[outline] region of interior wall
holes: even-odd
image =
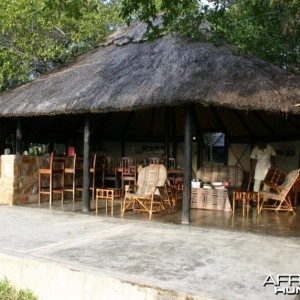
[[[276,158],[276,167],[287,173],[292,170],[300,167],[300,141],[289,141],[287,142],[282,142],[270,143],[273,147],[277,153]],[[250,168],[250,156],[252,148],[251,144],[230,144],[228,154],[228,165],[235,165],[237,164],[245,170],[248,171]]]
[[[279,142],[271,144],[277,152],[276,161],[276,166],[286,173],[293,169],[300,167],[299,163],[300,151],[300,141],[291,141],[287,142]],[[161,158],[163,154],[163,144],[159,143],[141,143],[127,142],[125,145],[125,156],[135,157],[137,159],[137,163],[142,163],[145,158],[152,157],[157,157]],[[228,144],[228,165],[239,165],[244,171],[249,171],[250,167],[250,156],[252,145],[248,144]],[[121,142],[103,142],[103,153],[106,155],[116,157],[121,157]],[[184,168],[184,144],[180,142],[177,146],[177,155],[176,166],[180,168]],[[195,176],[197,169],[197,143],[192,143],[192,176]],[[170,143],[170,150],[172,146]]]
[[[291,142],[279,143],[272,143],[271,145],[273,146],[277,153],[276,158],[276,166],[280,169],[287,173],[288,172],[294,169],[299,168],[300,168],[300,141],[289,141]]]

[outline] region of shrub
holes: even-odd
[[[0,281],[0,299],[3,300],[38,300],[38,298],[28,289],[23,289],[19,290],[17,289],[11,284],[7,278],[5,278]]]

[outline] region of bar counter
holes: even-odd
[[[38,202],[38,186],[39,182],[38,173],[39,168],[48,167],[50,155],[40,156],[14,155],[1,155],[1,159],[0,162],[1,166],[0,183],[0,205],[3,204],[15,205],[34,202]]]

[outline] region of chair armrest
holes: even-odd
[[[267,188],[275,191],[276,192],[280,193],[282,189],[281,189],[280,185],[279,185],[272,183],[264,183],[264,184]]]
[[[125,194],[128,193],[134,193],[137,189],[138,186],[137,185],[129,184],[130,185],[125,185],[124,190],[125,190]]]

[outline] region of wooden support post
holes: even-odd
[[[170,110],[167,106],[165,109],[165,139],[164,146],[165,164],[166,168],[169,169],[169,144],[170,126]]]
[[[83,185],[82,202],[83,206],[82,207],[82,211],[85,212],[89,212],[90,210],[90,195],[89,197],[90,191],[90,120],[88,115],[87,114],[85,118],[84,131],[84,154],[83,175]]]
[[[191,191],[192,168],[192,127],[191,106],[189,103],[186,107],[185,116],[185,121],[184,144],[184,187],[183,192],[182,215],[182,224],[190,224],[190,213]]]

